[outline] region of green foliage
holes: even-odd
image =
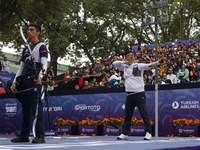
[[[56,59],[59,57],[66,57],[70,60],[75,63],[82,57],[87,56],[92,62],[96,59],[100,59],[110,55],[112,53],[118,53],[123,51],[125,43],[127,40],[131,41],[132,45],[138,45],[141,41],[145,41],[145,43],[153,43],[156,41],[151,37],[154,37],[154,25],[150,26],[142,26],[141,19],[144,17],[151,17],[155,15],[155,11],[153,10],[146,12],[143,11],[141,5],[149,0],[111,0],[107,1],[103,0],[63,0],[65,1],[57,0],[45,0],[41,1],[37,0],[11,0],[12,6],[9,5],[6,0],[2,0],[0,3],[0,30],[1,42],[5,45],[11,42],[18,51],[24,43],[20,36],[19,28],[21,21],[14,11],[16,9],[22,18],[29,23],[31,22],[37,23],[42,25],[43,29],[41,40],[46,42],[52,54]],[[158,25],[158,37],[159,41],[166,41],[183,40],[199,38],[199,21],[200,12],[198,11],[200,6],[200,1],[196,0],[169,0],[169,9],[163,8],[159,8],[158,15],[162,15],[164,13],[168,13],[170,21],[169,23],[161,24]],[[55,64],[54,60],[52,60],[51,64]]]

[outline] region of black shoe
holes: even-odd
[[[19,136],[15,138],[11,139],[11,142],[29,142],[29,137],[27,136],[20,136],[22,135]]]
[[[35,137],[32,141],[32,143],[45,143],[45,140],[43,135],[39,135]]]

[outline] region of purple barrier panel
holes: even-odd
[[[51,104],[44,103],[44,115],[45,129],[46,131],[55,130],[54,122],[59,118],[74,120],[74,121],[79,122],[88,118],[94,120],[102,120],[105,118],[124,118],[124,114],[126,93],[105,93],[101,94],[95,94],[73,95],[50,96]],[[200,94],[200,88],[192,88],[190,89],[183,89],[163,90],[159,90],[158,94],[159,104],[158,112],[159,112],[158,124],[159,124],[158,130],[159,136],[165,136],[174,134],[173,120],[180,118],[195,119],[200,119],[199,112],[200,104],[199,100]],[[0,107],[3,109],[0,109],[0,133],[10,133],[20,129],[22,120],[22,116],[21,105],[15,98],[1,98],[0,103]],[[149,115],[151,120],[155,123],[155,98],[154,91],[146,91],[147,109]],[[132,116],[141,119],[141,117],[136,107],[136,109]]]
[[[55,107],[48,106],[45,102],[44,105],[44,118],[48,119],[48,117],[50,121],[46,120],[45,129],[51,130],[49,129],[55,129],[54,122],[55,124],[56,119],[60,118],[72,120],[76,121],[77,123],[88,118],[94,120],[102,120],[105,118],[109,118],[109,109],[110,111],[109,105],[110,101],[115,101],[115,99],[111,96],[113,95],[117,95],[116,93],[111,95],[109,94],[95,94],[75,95],[69,95],[55,96],[51,96],[51,100],[52,104]]]
[[[102,127],[98,125],[79,125],[78,128],[78,132],[79,134],[94,135],[102,135]]]
[[[44,131],[44,135],[47,136],[57,136],[58,134],[58,132],[56,131]],[[19,136],[20,134],[20,130],[16,130],[15,133],[16,136]],[[29,135],[29,136],[33,136],[32,130]]]
[[[187,125],[189,126],[175,126],[175,136],[187,137],[192,136],[198,137],[199,135],[199,126],[191,126]]]
[[[109,107],[108,113],[109,115],[108,119],[109,118],[124,118],[125,111],[125,107],[126,93],[113,93],[109,94],[110,97],[108,103],[109,101],[109,105],[105,107]]]
[[[117,126],[119,129],[117,129],[112,126],[103,126],[103,133],[104,135],[114,135],[114,136],[117,136],[121,134],[120,131],[122,129],[122,126]],[[120,130],[119,129],[120,129]]]
[[[136,126],[131,126],[129,131],[128,135],[139,136],[144,136],[146,134],[145,127],[144,125],[139,126],[141,125],[134,125]]]
[[[194,119],[198,119],[200,118],[199,113],[200,104],[199,100],[200,94],[200,90],[199,88],[196,88],[192,89],[180,89],[166,90],[160,91],[158,92],[159,106],[158,110],[159,114],[158,123],[159,124],[158,129],[159,136],[166,136],[174,134],[174,131],[173,120],[181,118]]]
[[[1,106],[0,113],[0,133],[13,133],[17,130],[21,130],[20,129],[21,124],[22,118],[21,112],[22,114],[21,105],[19,101],[18,101],[14,98],[4,98],[0,99],[0,108]]]

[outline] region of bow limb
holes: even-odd
[[[20,33],[22,37],[22,38],[24,41],[26,45],[27,46],[30,53],[32,56],[32,52],[29,44],[27,39],[26,39],[24,35],[22,26],[20,26]]]
[[[28,43],[23,33],[23,30],[21,25],[20,28],[20,33],[25,43]]]

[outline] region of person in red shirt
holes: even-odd
[[[65,71],[65,74],[63,79],[65,84],[66,83],[70,80],[71,77],[70,72],[70,71],[66,70],[68,71]]]
[[[5,94],[6,92],[4,88],[2,86],[2,82],[0,80],[0,94]]]

